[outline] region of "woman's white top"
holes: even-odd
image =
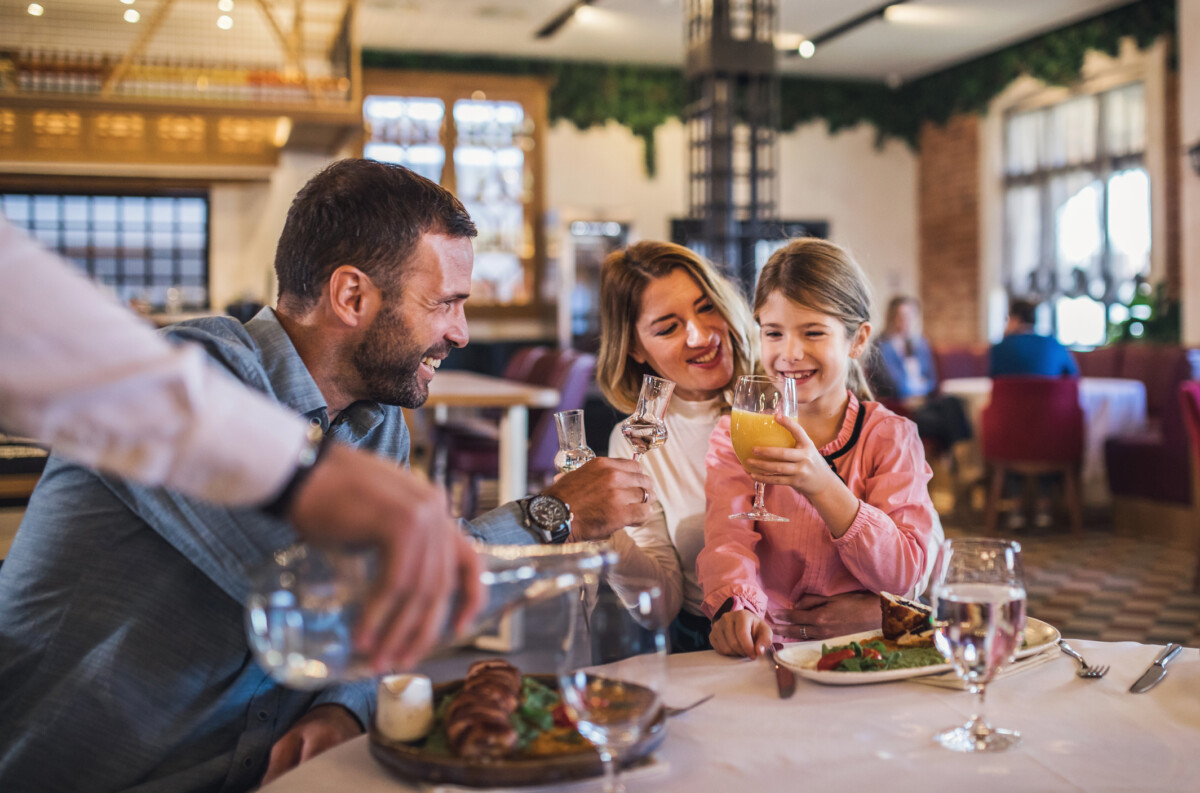
[[[705,497],[705,460],[709,438],[721,415],[719,399],[691,402],[674,397],[665,418],[669,436],[664,445],[647,453],[641,460],[642,469],[653,481],[658,503],[650,520],[642,526],[625,528],[613,535],[612,541],[621,558],[609,575],[609,582],[618,593],[623,589],[657,584],[664,594],[668,614],[675,615],[680,608],[699,616],[703,597],[696,575],[696,560],[704,541]],[[609,457],[631,459],[634,452],[617,425],[610,436]]]

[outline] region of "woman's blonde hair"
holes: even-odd
[[[603,263],[600,289],[601,339],[597,365],[597,379],[604,396],[618,411],[630,413],[635,409],[643,374],[658,375],[648,363],[638,363],[630,355],[636,336],[636,326],[641,307],[641,298],[648,284],[678,269],[684,271],[693,278],[729,327],[734,365],[732,380],[723,391],[725,406],[731,404],[734,385],[738,376],[751,373],[756,359],[757,339],[748,307],[738,291],[708,263],[692,251],[682,246],[667,242],[645,241],[611,253]]]
[[[790,300],[809,309],[835,317],[843,324],[849,340],[871,317],[871,298],[869,282],[861,268],[848,252],[835,244],[818,238],[802,238],[791,241],[772,255],[760,273],[755,291],[754,314],[756,321],[763,305],[771,294],[777,291]],[[848,386],[862,402],[873,398],[861,361],[851,358],[848,376]],[[864,344],[864,355],[869,355],[873,347]]]

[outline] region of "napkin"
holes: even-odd
[[[993,677],[993,681],[1021,673],[1028,670],[1045,664],[1055,659],[1058,654],[1057,647],[1051,644],[1051,647],[1039,653],[1026,657],[1006,666]],[[942,674],[911,678],[908,682],[953,689],[966,690],[967,686],[955,672],[950,671]]]
[[[552,783],[545,785],[513,787],[509,788],[488,788],[489,793],[532,793],[553,788],[556,793],[595,793],[598,778],[592,777],[564,783]],[[649,778],[664,775],[670,771],[669,762],[652,755],[637,762],[622,772],[622,778],[626,780]],[[426,785],[421,786],[422,793],[478,793],[479,789],[449,784],[435,785]]]

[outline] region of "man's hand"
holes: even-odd
[[[379,578],[366,605],[354,640],[358,650],[368,654],[376,671],[412,667],[436,644],[456,593],[461,592],[459,611],[454,615],[454,631],[461,631],[482,605],[477,553],[450,516],[443,492],[423,478],[380,457],[336,443],[327,450],[297,494],[289,515],[300,534],[315,544],[354,544],[375,546],[379,553]]]
[[[654,494],[652,480],[640,471],[637,463],[632,460],[609,458],[596,458],[574,471],[562,476],[542,493],[558,498],[568,504],[574,516],[571,540],[603,540],[625,526],[639,525],[651,517],[653,505],[657,500]]]
[[[879,621],[879,596],[871,592],[853,592],[830,596],[805,594],[789,609],[773,610],[771,614],[777,633],[784,637],[801,640],[827,639],[848,634],[877,629]]]
[[[728,612],[720,617],[713,625],[710,635],[710,640],[714,648],[718,653],[729,656],[741,656],[755,659],[772,641],[772,631],[770,625],[763,619],[750,611],[742,609]]]
[[[315,707],[304,716],[273,745],[268,766],[260,785],[266,785],[284,773],[324,751],[356,736],[362,734],[363,730],[354,716],[343,705],[329,704]]]

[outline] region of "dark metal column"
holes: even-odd
[[[778,25],[777,0],[687,0],[685,7],[686,67],[690,100],[687,108],[689,220],[683,234],[686,244],[722,266],[750,293],[755,279],[754,243],[765,238],[766,227],[777,217],[777,136],[780,103],[774,37]]]

